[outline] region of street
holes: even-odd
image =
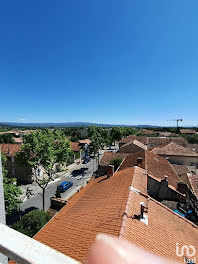
[[[45,190],[45,212],[50,206],[50,198],[55,196],[56,191],[59,184],[64,181],[72,181],[74,185],[63,193],[61,193],[61,198],[66,200],[68,199],[74,194],[92,177],[93,173],[97,170],[98,166],[98,165],[95,159],[91,159],[87,164],[81,164],[77,165],[74,169],[69,172],[65,173],[61,178],[58,178],[48,184],[47,188]],[[23,215],[34,209],[43,209],[42,206],[43,202],[42,197],[42,189],[36,184],[34,184],[34,189],[33,194],[28,200],[26,196],[20,205],[20,214]],[[6,215],[6,221],[8,225],[10,225],[18,221],[20,217],[19,212],[16,212],[16,213],[10,216]],[[77,179],[79,175],[81,175],[84,171],[84,177],[80,179]]]
[[[78,189],[80,187],[88,180],[90,179],[93,174],[93,171],[97,171],[97,167],[96,160],[91,159],[87,164],[81,164],[77,166],[74,170],[67,173],[60,178],[53,181],[49,183],[45,191],[45,210],[47,210],[50,206],[50,198],[55,196],[56,191],[57,187],[61,182],[66,181],[72,181],[74,185],[63,193],[61,193],[61,198],[63,199],[67,199],[71,197]],[[34,207],[39,208],[37,209],[42,209],[42,190],[38,185],[38,192],[32,196],[28,200],[27,197],[21,205],[20,208],[23,211],[29,208]],[[78,180],[76,177],[78,177],[83,171],[84,173],[84,177]]]

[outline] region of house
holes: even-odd
[[[195,255],[188,256],[186,251],[183,255],[176,254],[176,246],[191,245],[198,251],[198,227],[194,224],[147,194],[148,175],[145,170],[136,166],[120,170],[109,178],[105,176],[101,178],[93,179],[78,193],[72,197],[64,207],[34,236],[34,239],[41,242],[66,255],[73,258],[82,263],[86,263],[86,257],[89,249],[98,233],[104,233],[126,239],[137,246],[145,249],[154,254],[168,258],[181,263],[188,263]]]
[[[148,147],[139,141],[135,140],[132,141],[127,143],[121,146],[119,150],[120,153],[134,153],[146,150],[147,148]]]
[[[190,173],[191,173],[191,172],[188,167],[184,165],[172,164],[172,166],[175,171],[179,177],[180,177],[185,174]]]
[[[176,134],[171,132],[165,131],[157,131],[155,132],[161,136],[161,137],[165,137],[176,136]]]
[[[173,164],[185,165],[190,166],[198,166],[198,154],[184,147],[173,142],[169,143],[169,144],[156,147],[152,150],[152,152],[165,158],[166,158]]]
[[[80,162],[82,162],[82,146],[79,145],[79,142],[70,142],[70,146],[72,151],[74,152],[75,158],[80,158]]]
[[[146,135],[152,135],[158,133],[153,130],[143,129],[141,130],[141,134]]]
[[[190,184],[190,187],[197,198],[198,200],[198,175],[192,174],[187,174],[188,179]]]
[[[148,150],[149,149],[152,149],[153,147],[161,145],[171,143],[169,142],[173,142],[180,145],[185,147],[188,144],[186,140],[182,137],[155,137],[137,136],[131,135],[119,141],[119,148],[125,144],[133,141],[134,140],[140,141],[142,144],[147,145]]]
[[[180,137],[148,137],[147,144],[148,149],[150,149],[156,146],[157,146],[170,143],[173,142],[184,147],[188,146],[187,145],[187,141],[184,138]]]
[[[180,129],[180,133],[182,134],[186,134],[191,135],[198,133],[193,129]]]
[[[134,141],[132,140],[137,140],[144,144],[148,143],[147,142],[147,137],[145,136],[140,136],[130,135],[126,137],[119,141],[119,148],[125,144]]]
[[[180,179],[170,163],[169,162],[169,161],[160,156],[157,155],[149,151],[143,151],[145,152],[141,152],[128,155],[126,157],[123,161],[119,169],[120,170],[122,170],[131,167],[138,166],[142,168],[147,170],[148,175],[153,175],[151,176],[159,181],[164,180],[165,176],[167,176],[169,184],[169,186],[172,186],[176,191],[178,182],[180,182]]]
[[[99,175],[103,175],[107,174],[107,169],[110,164],[110,161],[114,159],[119,159],[123,160],[128,154],[127,153],[123,153],[117,152],[118,153],[108,152],[104,152],[104,153],[101,160],[100,161],[98,168],[98,173]]]
[[[14,137],[13,139],[16,145],[17,144],[23,144],[23,139],[19,137]]]
[[[83,158],[86,158],[87,155],[88,157],[90,153],[90,149],[91,141],[90,139],[85,139],[83,140],[79,140],[79,145],[84,151]]]
[[[19,182],[24,183],[32,183],[33,179],[32,178],[32,172],[30,168],[20,165],[15,159],[15,154],[21,150],[21,145],[19,144],[0,144],[1,150],[2,153],[7,157],[7,161],[6,166],[5,166],[8,171],[7,177],[12,177],[16,178]]]
[[[186,147],[192,151],[196,152],[197,154],[198,152],[198,144],[188,144]]]

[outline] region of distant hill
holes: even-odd
[[[47,128],[52,127],[60,127],[58,128],[65,127],[87,127],[92,126],[109,127],[131,127],[128,125],[122,125],[104,124],[95,123],[83,122],[75,122],[57,123],[24,123],[6,122],[0,122],[0,127],[32,127],[30,128],[35,127]]]

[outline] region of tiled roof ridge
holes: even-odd
[[[134,140],[133,140],[131,141],[130,141],[124,144],[120,147],[120,149],[129,145],[133,144],[134,142]]]
[[[135,191],[130,187],[133,187],[135,178],[134,175],[139,174],[135,172],[138,167],[140,169],[139,167],[135,166],[132,168],[134,169],[133,174],[131,185],[129,187],[129,193],[125,208],[123,215],[123,218],[121,224],[119,235],[119,237],[124,237],[126,224],[127,219],[131,217],[128,214],[130,204],[131,206],[132,200],[132,193]],[[138,193],[145,197],[149,197],[147,193],[146,195],[144,192],[138,190]],[[145,171],[145,169],[140,168],[143,170]]]
[[[129,187],[129,193],[128,197],[124,211],[122,220],[119,234],[119,237],[124,237],[125,230],[126,224],[126,222],[128,218],[128,209],[132,199],[132,191],[130,187],[133,186],[134,177],[132,177],[131,185]],[[135,173],[135,168],[132,169],[134,169],[133,174]]]
[[[116,174],[118,172],[120,168],[124,161],[125,161],[126,157],[125,156],[119,166],[115,172]]]

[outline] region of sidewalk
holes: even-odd
[[[23,193],[20,198],[21,198],[22,202],[24,202],[27,198],[26,196],[27,188],[31,189],[33,194],[35,195],[36,194],[42,191],[41,189],[35,181],[30,184],[23,185],[19,186]],[[55,182],[56,181],[60,180],[63,175],[64,177],[67,173],[69,175],[72,170],[73,172],[73,170],[78,168],[78,166],[82,164],[78,163],[80,164],[75,163],[71,163],[73,164],[68,165],[66,170],[64,171],[58,172],[56,173],[55,180],[48,183],[50,184]]]

